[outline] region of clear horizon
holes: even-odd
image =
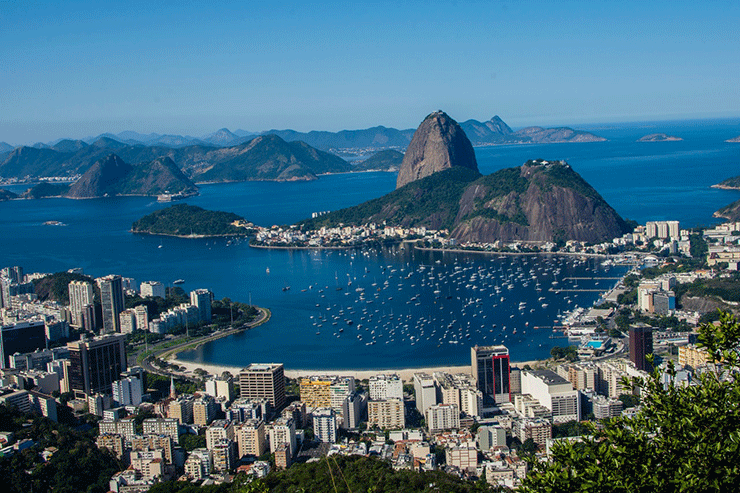
[[[737,120],[738,129],[740,133],[740,116],[711,116],[707,117],[687,118],[678,118],[658,120],[647,119],[643,120],[601,121],[578,123],[567,123],[543,125],[534,122],[529,125],[510,125],[514,131],[530,126],[540,126],[548,128],[561,127],[568,127],[578,130],[596,132],[600,128],[608,128],[612,126],[622,126],[654,124],[700,121],[732,121]],[[13,143],[1,140],[15,147],[24,146],[32,146],[36,144],[47,144],[67,139],[72,140],[90,140],[107,133],[115,135],[121,133],[130,131],[145,135],[149,134],[172,135],[179,135],[185,137],[191,137],[195,139],[206,136],[224,128],[232,132],[241,130],[253,132],[257,135],[272,130],[292,130],[301,132],[318,131],[325,131],[319,128],[304,130],[298,130],[290,127],[252,131],[247,129],[221,127],[202,134],[177,134],[173,132],[138,131],[130,128],[114,132],[102,131],[95,134],[79,136],[61,136],[45,141],[38,140],[19,143]],[[401,128],[379,123],[369,127],[340,129],[332,132],[337,132],[343,130],[362,130],[378,126],[400,130],[415,130],[416,127]],[[483,122],[492,118],[477,120]],[[462,122],[471,118],[455,121]],[[505,123],[510,123],[502,118]]]
[[[555,4],[548,2],[380,2],[300,4],[291,2],[198,4],[130,2],[125,5],[80,1],[61,4],[43,1],[30,5],[5,3],[0,11],[0,57],[7,67],[0,83],[0,141],[21,145],[125,131],[201,136],[223,128],[259,131],[290,128],[298,131],[360,129],[380,125],[401,129],[415,128],[428,113],[441,108],[458,121],[473,119],[484,121],[497,114],[511,126],[584,126],[611,123],[737,118],[740,114],[739,3],[724,1],[701,4],[680,1],[643,3],[630,0],[613,4]]]

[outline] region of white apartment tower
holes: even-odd
[[[94,296],[93,287],[91,283],[83,281],[71,281],[68,286],[69,290],[70,308],[72,321],[72,325],[76,327],[82,327],[83,323],[83,312],[85,307],[89,305],[93,305],[93,298]]]
[[[399,376],[395,374],[390,375],[380,374],[369,378],[369,399],[374,400],[403,399],[403,383]]]
[[[198,289],[190,292],[190,304],[198,308],[200,321],[210,322],[212,318],[211,306],[212,298],[212,293],[206,289]]]
[[[146,281],[141,283],[140,288],[140,293],[142,297],[160,297],[164,299],[166,297],[166,293],[165,286],[161,283],[157,281]]]

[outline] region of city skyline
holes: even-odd
[[[289,2],[244,7],[226,2],[218,6],[141,4],[123,7],[82,2],[61,6],[45,2],[34,5],[5,5],[0,18],[6,27],[0,35],[0,56],[10,67],[0,84],[0,140],[20,145],[127,130],[200,136],[223,127],[253,131],[281,128],[336,131],[381,125],[412,129],[431,110],[442,108],[459,120],[486,120],[497,114],[514,127],[533,125],[550,126],[629,121],[735,117],[740,113],[740,95],[734,90],[738,81],[738,5],[726,1],[711,4],[669,3],[561,6],[544,3],[428,3],[300,6]]]

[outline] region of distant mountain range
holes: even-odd
[[[280,130],[274,129],[261,132],[251,132],[243,130],[230,131],[227,127],[200,137],[154,133],[144,134],[133,131],[125,131],[117,134],[107,133],[78,140],[61,139],[48,143],[37,143],[30,147],[41,149],[50,149],[60,150],[60,143],[68,152],[70,143],[85,144],[92,144],[102,138],[114,140],[124,144],[135,146],[164,147],[176,148],[200,145],[201,146],[232,147],[246,142],[259,135],[276,135],[287,141],[302,141],[317,149],[339,153],[346,150],[374,150],[391,149],[404,150],[409,144],[415,129],[401,130],[380,126],[357,130],[344,130],[337,132],[320,131],[300,132],[289,129]],[[494,116],[490,121],[482,122],[470,119],[460,124],[474,145],[579,142],[603,141],[604,139],[589,133],[564,127],[546,129],[541,127],[530,127],[514,131],[498,116]],[[0,142],[0,159],[16,147],[4,142]]]
[[[15,178],[64,176],[71,177],[82,175],[78,183],[86,180],[86,174],[111,155],[135,169],[149,169],[152,173],[166,165],[169,175],[183,174],[176,179],[215,182],[257,180],[314,180],[321,174],[353,171],[352,165],[335,155],[313,148],[302,142],[287,142],[275,135],[266,135],[253,138],[245,143],[229,147],[222,147],[199,145],[176,148],[160,146],[130,145],[103,136],[91,144],[80,141],[61,141],[49,148],[19,147],[10,152],[0,164],[0,177]],[[133,185],[116,184],[124,188],[113,191],[104,190],[93,184],[85,185],[92,188],[81,196],[97,196],[107,194],[156,194],[155,182],[151,182],[149,187],[142,189]],[[131,178],[134,182],[150,180],[151,176],[142,175]],[[74,185],[69,194],[76,195]],[[180,190],[169,190],[174,193]]]
[[[198,138],[176,135],[144,134],[128,131],[117,134],[103,134],[93,139],[72,140],[64,139],[48,144],[14,147],[0,143],[0,178],[34,179],[41,177],[61,176],[72,177],[82,175],[97,162],[113,153],[124,162],[134,166],[167,157],[191,180],[197,182],[213,182],[255,180],[311,180],[321,174],[365,170],[397,170],[403,158],[401,153],[410,143],[414,130],[400,130],[380,126],[362,130],[347,130],[339,132],[298,132],[291,130],[271,130],[258,135],[241,130],[232,132],[225,128]],[[567,142],[590,142],[606,140],[595,135],[566,128],[544,129],[540,127],[529,127],[515,132],[496,115],[487,122],[469,120],[460,124],[473,145],[519,144]],[[375,154],[383,150],[395,152],[374,155],[362,163],[350,164],[336,155],[344,152],[362,155]]]

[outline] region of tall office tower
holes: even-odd
[[[101,298],[103,325],[103,333],[115,333],[120,332],[120,323],[119,316],[124,307],[124,297],[122,279],[121,275],[109,275],[96,280],[99,286],[101,293]]]
[[[645,325],[638,325],[636,324],[629,327],[629,355],[630,359],[635,365],[637,369],[647,371],[652,371],[652,367],[647,363],[646,356],[653,353],[653,346],[652,327]]]
[[[157,281],[145,281],[140,284],[140,295],[143,297],[157,297],[166,298],[166,293],[165,286],[161,283]]]
[[[80,392],[87,395],[95,393],[112,394],[112,383],[119,379],[121,373],[127,369],[125,346],[125,335],[111,334],[88,339],[84,339],[68,343],[66,348],[70,351],[69,384],[70,391]]]
[[[1,368],[10,368],[10,356],[16,353],[27,353],[46,348],[46,327],[43,320],[26,320],[5,325],[0,322],[0,356],[2,356]]]
[[[10,279],[11,282],[19,284],[24,282],[24,277],[23,268],[20,266],[15,266],[13,267],[9,267],[3,268],[0,272],[0,277],[4,277]]]
[[[240,396],[250,399],[256,399],[267,398],[271,406],[276,410],[280,410],[285,403],[285,383],[284,368],[282,364],[270,363],[272,364],[252,364],[248,367],[241,370],[239,380],[240,392]]]
[[[11,279],[7,277],[0,277],[0,308],[12,308],[11,297],[11,286],[13,283]]]
[[[212,318],[211,309],[212,293],[206,289],[198,289],[190,292],[190,304],[198,308],[200,321],[210,322]]]
[[[504,345],[499,346],[476,346],[471,348],[471,361],[472,373],[477,383],[477,387],[483,394],[484,404],[489,404],[510,402],[510,370],[509,351]]]
[[[93,305],[93,287],[91,283],[83,281],[71,281],[68,286],[69,290],[70,308],[72,321],[72,325],[76,327],[83,327],[84,314],[83,316],[84,309],[88,305]]]
[[[98,319],[95,308],[93,304],[83,306],[82,313],[81,327],[86,331],[94,331],[97,329],[99,320]]]

